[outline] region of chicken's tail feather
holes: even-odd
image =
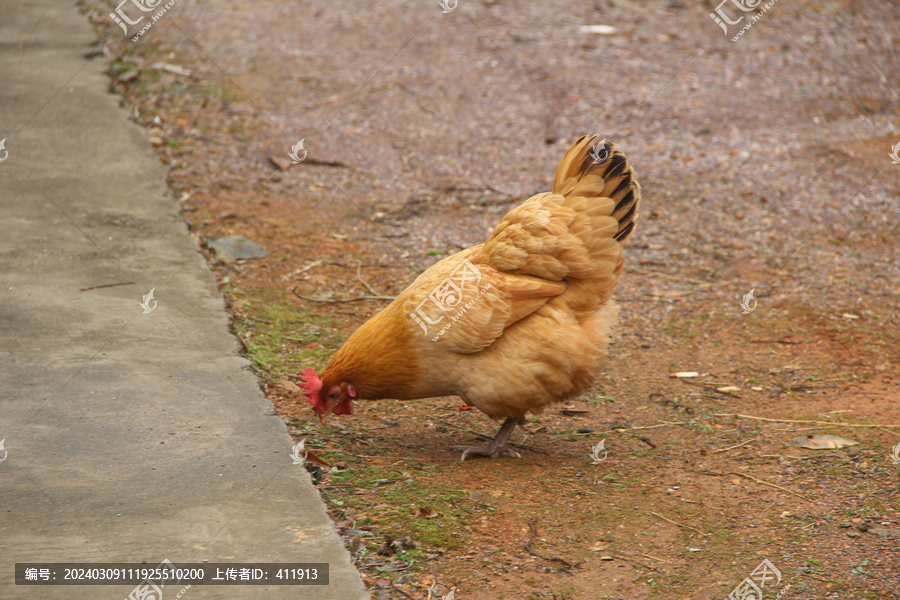
[[[581,137],[568,149],[557,170],[552,192],[564,197],[559,207],[574,210],[574,216],[568,227],[568,232],[580,241],[573,247],[583,249],[589,259],[584,263],[580,252],[557,254],[569,267],[569,287],[565,295],[568,306],[588,318],[600,307],[607,304],[619,280],[624,260],[623,245],[632,232],[637,218],[640,199],[640,188],[628,159],[611,143],[595,135]]]
[[[627,158],[610,143],[596,135],[586,136],[577,140],[567,151],[556,172],[553,185],[553,193],[562,195],[567,198],[578,197],[610,198],[615,205],[612,215],[619,223],[618,230],[612,238],[622,243],[630,236],[637,218],[640,199],[640,187]]]
[[[618,284],[624,260],[623,244],[632,232],[638,211],[640,189],[627,159],[610,143],[595,136],[584,136],[570,146],[557,169],[552,192],[536,195],[506,215],[483,246],[481,259],[499,271],[531,276],[554,281],[565,281],[568,287],[562,295],[570,308],[585,318],[590,318],[611,296],[613,288]]]

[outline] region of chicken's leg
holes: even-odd
[[[460,446],[454,447],[454,451],[462,451],[461,461],[465,461],[469,455],[475,455],[488,457],[509,456],[517,458],[521,456],[508,446],[508,439],[510,435],[515,428],[523,419],[522,417],[515,418],[511,417],[506,419],[495,437],[487,446],[475,447],[468,447]]]

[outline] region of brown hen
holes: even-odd
[[[456,395],[494,419],[506,420],[488,447],[463,449],[463,459],[472,454],[491,456],[514,453],[508,448],[508,436],[527,413],[538,414],[547,406],[579,395],[591,387],[604,358],[612,328],[617,321],[617,307],[610,297],[619,280],[624,260],[623,246],[632,231],[638,212],[641,191],[626,157],[610,143],[595,136],[583,136],[568,149],[557,169],[551,192],[536,195],[506,214],[485,243],[447,257],[429,268],[386,307],[359,328],[336,353],[319,377],[312,368],[303,370],[303,386],[315,410],[323,420],[329,413],[350,414],[352,400],[411,399]]]

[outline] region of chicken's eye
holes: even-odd
[[[338,392],[334,390],[329,393],[329,398],[333,399],[338,397]]]

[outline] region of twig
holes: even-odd
[[[331,453],[341,454],[358,458],[366,459],[367,458],[377,458],[375,457],[382,458],[378,455],[366,455],[356,454],[341,450],[342,451],[335,451],[328,451]]]
[[[875,424],[873,424],[873,426],[889,434],[894,435],[894,432],[889,431],[882,426]],[[871,418],[869,418],[869,421],[871,421]]]
[[[491,439],[491,437],[476,430],[450,422],[440,418],[434,417],[434,421],[435,420],[455,428],[469,432],[474,434],[482,438]]]
[[[543,560],[554,562],[558,562],[569,568],[576,568],[580,563],[570,563],[562,558],[554,557],[546,557],[541,555],[534,551],[533,547],[534,541],[537,535],[535,524],[537,519],[533,518],[528,521],[531,536],[530,539],[523,547],[528,553]]]
[[[373,444],[370,442],[359,437],[355,436],[348,436],[347,440],[348,439],[361,443],[368,446]],[[379,446],[375,445],[376,448],[381,449]]]
[[[802,341],[793,341],[781,339],[777,339],[775,340],[749,340],[750,343],[770,343],[791,344],[802,344]]]
[[[811,503],[816,503],[815,501],[791,490],[784,487],[755,477],[747,474],[735,472],[729,472],[728,474],[738,475],[752,480],[759,483],[778,489],[798,497]]]
[[[652,448],[657,448],[657,447],[650,439],[645,436],[639,436],[633,436],[635,437],[646,444]]]
[[[367,282],[362,279],[360,271],[361,267],[361,263],[359,263],[357,267],[357,278],[373,296],[381,298],[389,298],[380,294],[371,287]],[[389,297],[392,299],[395,297]]]
[[[682,383],[694,386],[699,387],[709,392],[713,392],[717,394],[726,394],[734,398],[740,398],[740,396],[732,392],[725,391],[721,391],[715,386],[718,384],[708,383],[701,383],[695,382],[685,379],[677,379]],[[720,384],[719,383],[720,387],[726,387]]]
[[[656,571],[657,569],[654,567],[631,558],[623,555],[612,554],[611,556],[618,559],[627,561],[637,565],[641,566],[650,570]],[[662,562],[668,562],[667,560]],[[656,560],[661,560],[660,558]]]
[[[827,425],[853,427],[900,428],[900,424],[885,425],[835,422],[831,422],[811,420],[776,419],[733,413],[717,413],[713,416],[728,417],[735,417],[749,419],[772,422],[793,423]]]
[[[640,555],[644,557],[663,562],[669,564],[673,564],[672,562],[661,558],[655,557],[654,556],[642,553],[637,553]]]
[[[393,580],[391,580],[391,589],[397,591],[401,593],[411,600],[415,600],[413,597],[406,592],[401,589],[396,587],[394,584]]]
[[[723,452],[743,446],[751,442],[755,441],[755,438],[751,438],[741,443],[725,448],[714,450],[713,449],[713,453]]]
[[[703,503],[703,502],[691,500],[684,498],[678,498],[683,502],[700,505],[705,508],[711,508],[718,511],[723,512],[726,510],[723,508]]]
[[[703,533],[703,532],[693,527],[681,524],[674,521],[658,513],[651,511],[650,515],[652,514],[668,522],[677,526],[691,530],[696,532],[702,536],[708,537],[710,534]]]
[[[656,428],[665,426],[676,425],[684,425],[686,422],[663,422],[663,423],[655,425],[634,427],[622,429],[616,429],[612,431],[628,431],[648,429]]]
[[[324,263],[322,259],[315,261],[282,277],[282,281],[286,281],[292,277],[299,274],[303,273],[312,268],[319,266]]]
[[[110,284],[106,284],[88,287],[86,288],[81,288],[80,291],[87,291],[97,289],[112,287],[118,286],[135,284],[135,282],[130,281],[128,282],[116,283]]]
[[[364,300],[393,300],[394,297],[374,295],[375,296],[361,296],[352,298],[338,299],[323,299],[310,297],[299,294],[295,288],[291,291],[298,297],[308,301],[326,303],[337,303],[352,302]]]
[[[247,319],[254,321],[259,322],[270,324],[274,324],[275,321],[254,317],[247,315],[238,315],[237,318],[242,320]]]

